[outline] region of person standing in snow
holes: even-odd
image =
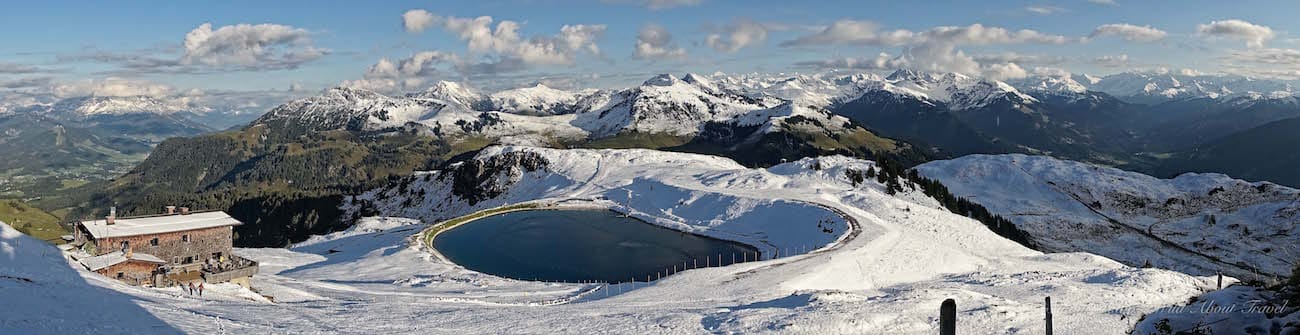
[[[196,289],[195,284],[194,286],[193,282],[190,282],[188,285],[188,289],[190,293],[189,293],[191,296],[195,294],[194,293]]]
[[[198,287],[198,295],[201,297],[203,294],[204,287],[204,283],[201,282]]]

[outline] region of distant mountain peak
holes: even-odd
[[[645,81],[642,86],[673,86],[682,81],[670,74],[664,73],[655,76]]]

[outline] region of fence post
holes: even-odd
[[[1046,315],[1045,319],[1046,323],[1046,335],[1052,335],[1053,331],[1051,304],[1050,295],[1049,297],[1045,297]]]
[[[955,301],[952,299],[947,299],[942,302],[940,312],[940,335],[955,335],[956,309]]]
[[[1219,290],[1221,290],[1223,287],[1223,277],[1221,272],[1219,272],[1217,278],[1217,285]]]

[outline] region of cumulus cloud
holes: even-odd
[[[205,73],[231,71],[260,71],[293,69],[327,55],[331,51],[315,47],[307,30],[279,24],[239,24],[215,28],[209,23],[204,23],[187,33],[179,47],[170,45],[147,49],[123,52],[95,51],[57,57],[60,61],[69,62],[87,61],[116,64],[122,68],[118,73]]]
[[[558,35],[544,37],[522,38],[519,33],[520,23],[504,19],[493,27],[493,18],[487,15],[474,18],[447,17],[441,20],[443,29],[455,35],[461,40],[467,43],[467,47],[471,52],[484,53],[493,53],[503,58],[513,59],[527,65],[542,65],[573,64],[577,53],[586,52],[599,55],[600,51],[597,42],[606,29],[606,25],[564,25]]]
[[[987,78],[995,80],[1002,80],[1024,78],[1030,73],[1015,63],[1002,63],[1000,64],[991,64],[982,68],[982,75]]]
[[[1091,63],[1102,67],[1113,68],[1126,67],[1129,63],[1129,56],[1126,54],[1121,54],[1119,55],[1105,55],[1097,57],[1091,60]]]
[[[701,4],[704,0],[602,0],[602,2],[612,4],[628,4],[637,5],[652,10],[660,10],[678,7],[695,6]]]
[[[687,55],[685,49],[678,47],[672,40],[672,36],[666,29],[661,26],[653,24],[646,24],[639,31],[636,39],[634,51],[634,57],[640,59],[647,59],[651,60],[662,59],[678,59],[683,58]]]
[[[1106,24],[1096,27],[1093,32],[1089,35],[1088,39],[1106,36],[1116,36],[1128,41],[1145,42],[1151,42],[1161,40],[1167,36],[1167,32],[1148,26],[1140,26],[1123,23],[1118,24]]]
[[[173,88],[167,85],[159,84],[142,80],[111,77],[102,79],[89,79],[66,82],[55,84],[50,88],[50,93],[58,97],[99,96],[151,96],[155,97],[167,95],[173,93]]]
[[[1067,11],[1065,8],[1055,6],[1043,5],[1033,5],[1025,7],[1025,11],[1035,14],[1040,15],[1048,15],[1060,13],[1063,13]]]
[[[439,18],[428,11],[421,9],[413,9],[406,12],[402,15],[403,26],[406,31],[412,33],[422,32],[429,27],[434,26]]]
[[[187,34],[183,42],[184,54],[180,63],[185,65],[198,64],[216,67],[229,66],[246,68],[275,69],[295,68],[302,64],[322,57],[328,51],[312,46],[310,38],[310,33],[303,29],[277,24],[240,24],[220,27],[214,30],[210,23],[204,23]]]
[[[1016,30],[974,24],[967,26],[941,26],[922,31],[899,30],[882,30],[875,22],[848,20],[840,20],[816,32],[781,43],[782,46],[829,45],[835,44],[901,46],[903,50],[899,58],[906,66],[920,70],[957,72],[968,74],[980,74],[997,78],[1015,78],[1025,71],[1019,65],[1009,62],[983,64],[957,47],[965,45],[1019,44],[1063,44],[1077,41],[1070,38],[1026,29]]]
[[[881,53],[874,57],[864,57],[860,58],[848,57],[817,61],[807,61],[794,64],[799,67],[803,67],[821,69],[843,69],[866,70],[891,70],[906,67],[905,61],[900,58],[891,56],[886,53]]]
[[[718,51],[733,53],[745,47],[762,43],[766,41],[769,30],[766,26],[745,18],[739,18],[718,30],[708,35],[705,41],[706,45]]]
[[[456,54],[439,51],[425,51],[415,53],[408,57],[394,61],[387,58],[382,58],[375,64],[369,67],[364,74],[362,79],[343,81],[340,86],[360,88],[377,91],[386,92],[417,89],[431,78],[448,75],[454,71],[461,71],[466,66]]]
[[[1207,24],[1201,24],[1197,26],[1197,33],[1202,36],[1213,38],[1225,38],[1242,40],[1246,42],[1248,47],[1255,48],[1263,47],[1264,42],[1274,38],[1275,34],[1270,27],[1254,24],[1246,21],[1234,19],[1229,20],[1213,21]]]

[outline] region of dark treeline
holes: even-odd
[[[991,213],[982,205],[954,195],[940,182],[920,176],[915,169],[909,168],[905,165],[889,158],[879,158],[876,162],[879,169],[871,168],[865,171],[852,170],[846,171],[846,175],[855,185],[869,179],[873,179],[886,186],[886,192],[891,195],[910,189],[914,191],[918,188],[926,195],[935,199],[950,212],[977,220],[998,235],[1030,248],[1036,248],[1029,234],[1018,228],[1015,224],[1000,216]]]

